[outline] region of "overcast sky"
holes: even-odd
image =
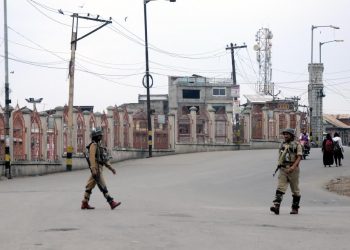
[[[258,76],[258,66],[253,48],[256,34],[260,28],[268,28],[273,32],[272,47],[272,79],[276,87],[275,92],[281,91],[279,98],[297,96],[301,98],[300,104],[307,105],[308,65],[311,60],[311,26],[334,25],[341,29],[319,28],[314,30],[314,62],[319,62],[319,42],[343,39],[342,43],[333,42],[322,45],[322,61],[324,65],[324,82],[325,88],[324,113],[350,113],[350,1],[346,0],[214,0],[178,0],[175,4],[162,0],[158,0],[147,3],[150,69],[154,79],[154,85],[150,94],[167,94],[168,75],[188,75],[197,74],[208,77],[231,78],[231,55],[225,48],[231,42],[238,45],[246,44],[248,48],[235,51],[237,80],[241,87],[241,96],[255,93],[255,86]],[[147,93],[142,84],[145,67],[143,7],[143,0],[7,0],[8,32],[9,46],[10,96],[13,105],[32,107],[24,99],[30,97],[43,98],[43,102],[37,106],[39,111],[65,105],[68,101],[68,65],[70,57],[70,44],[72,20],[71,14],[75,13],[108,19],[112,17],[113,23],[79,41],[77,46],[74,97],[74,105],[94,105],[96,111],[102,112],[106,107],[137,101],[138,95]],[[4,63],[3,1],[1,1],[1,21],[0,48],[1,86],[5,86]],[[100,22],[79,20],[79,37],[96,28]],[[0,87],[1,106],[5,100],[4,87]],[[59,9],[63,11],[64,15],[58,13]]]

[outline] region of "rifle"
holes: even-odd
[[[284,150],[280,152],[280,156],[279,156],[277,168],[275,170],[273,174],[273,178],[275,176],[278,171],[283,165],[283,164],[285,161],[285,157],[288,151],[289,147],[290,146],[284,146],[280,149],[282,150]]]
[[[275,176],[278,171],[283,165],[278,165],[273,174],[273,178]]]

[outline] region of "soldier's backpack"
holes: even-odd
[[[100,164],[104,164],[108,162],[112,157],[108,154],[108,152],[106,148],[102,147],[99,146],[96,152],[96,161]],[[85,158],[86,159],[89,166],[89,167],[91,166],[91,162],[89,158],[90,154],[89,149],[90,151],[90,147],[93,142],[91,142],[86,146],[84,154]]]
[[[327,138],[325,145],[325,152],[333,152],[333,141],[332,140],[328,140]]]

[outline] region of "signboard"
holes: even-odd
[[[165,115],[158,115],[158,123],[161,124],[165,124]]]
[[[231,96],[235,98],[239,98],[240,96],[240,85],[233,85],[231,89]]]
[[[240,113],[240,107],[239,104],[240,106],[240,101],[238,100],[234,100],[233,103],[233,113],[237,114]]]

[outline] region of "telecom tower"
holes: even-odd
[[[254,45],[254,49],[256,52],[257,60],[259,64],[259,76],[258,81],[256,87],[256,91],[260,94],[270,95],[274,96],[274,87],[272,81],[271,83],[272,77],[272,73],[271,52],[273,33],[267,28],[261,28],[256,35],[256,44]]]

